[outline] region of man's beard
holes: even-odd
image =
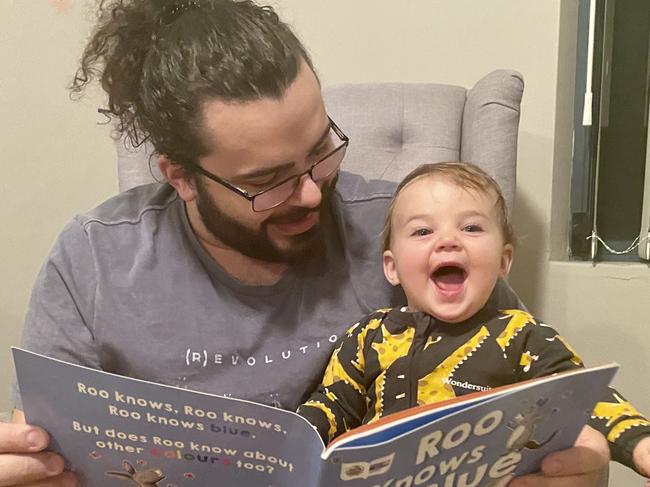
[[[329,205],[338,176],[323,184],[321,191],[322,195],[320,204],[314,208],[296,208],[288,214],[270,218],[262,223],[259,229],[252,229],[243,225],[220,209],[198,177],[195,180],[197,195],[197,210],[206,229],[223,244],[247,256],[261,261],[278,263],[299,264],[321,250],[324,241],[321,224],[322,218]],[[317,211],[320,215],[319,222],[307,231],[301,234],[288,237],[288,244],[283,248],[276,245],[269,237],[267,228],[269,224],[298,221],[304,218],[313,211]]]

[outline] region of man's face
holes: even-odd
[[[209,191],[201,181],[197,181],[197,196],[196,205],[204,226],[211,234],[223,244],[249,257],[268,262],[274,262],[297,263],[313,254],[322,243],[322,230],[319,224],[322,212],[326,207],[335,185],[335,179],[322,183],[321,192],[321,203],[318,207],[310,208],[295,208],[289,213],[284,213],[276,216],[272,215],[260,223],[258,228],[249,226],[226,213],[214,200]],[[270,237],[269,229],[274,226],[286,227],[293,226],[298,227],[298,233],[287,234],[284,241],[279,242]]]
[[[491,192],[483,193],[461,187],[446,178],[438,176],[426,176],[407,185],[398,195],[391,221],[392,225],[390,249],[384,253],[384,271],[390,283],[402,285],[408,300],[408,306],[411,311],[423,311],[445,322],[456,323],[470,318],[485,305],[499,277],[507,274],[512,258],[512,246],[504,242],[497,216],[496,195]]]
[[[291,175],[302,173],[318,160],[331,145],[328,141],[329,125],[317,79],[305,63],[296,79],[280,100],[263,99],[245,103],[226,103],[216,100],[204,105],[203,129],[209,145],[214,150],[199,161],[203,168],[251,194],[267,189]],[[323,239],[320,232],[321,211],[325,208],[335,185],[335,174],[329,179],[315,183],[308,175],[303,177],[293,195],[284,203],[270,210],[254,213],[250,201],[196,173],[195,177],[196,198],[188,203],[188,208],[194,207],[200,219],[199,228],[194,228],[199,237],[217,245],[228,247],[255,259],[271,262],[287,262],[298,261],[310,254]]]

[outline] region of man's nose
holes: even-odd
[[[314,181],[308,173],[301,177],[296,188],[288,202],[293,206],[308,208],[315,208],[320,204],[322,197],[321,187]]]

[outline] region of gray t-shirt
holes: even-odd
[[[246,286],[228,276],[204,251],[191,230],[182,201],[170,185],[146,185],[118,195],[88,213],[76,217],[61,233],[36,280],[23,333],[23,347],[46,355],[119,374],[207,392],[233,396],[292,409],[317,385],[334,343],[351,324],[376,308],[403,303],[401,291],[390,286],[382,274],[380,237],[385,211],[395,185],[384,181],[366,181],[359,176],[341,173],[331,207],[322,220],[326,237],[325,253],[316,255],[301,268],[288,271],[276,284],[269,286]],[[13,401],[21,407],[17,390]]]

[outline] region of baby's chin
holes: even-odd
[[[438,320],[451,324],[455,324],[465,322],[481,310],[483,306],[472,305],[472,306],[458,308],[458,307],[446,307],[444,306],[424,311],[426,312]]]

